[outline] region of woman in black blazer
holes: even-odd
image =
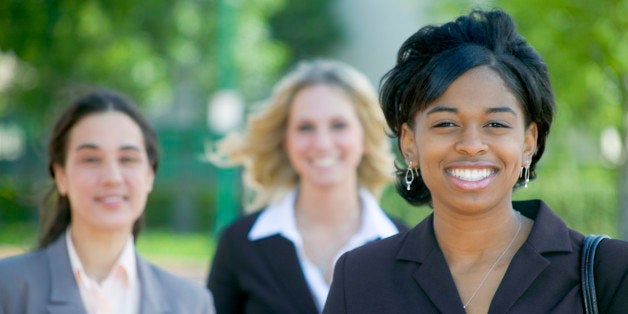
[[[554,112],[554,99],[546,65],[536,51],[517,33],[511,17],[501,10],[473,12],[441,26],[429,26],[422,28],[405,41],[399,51],[396,66],[384,76],[380,97],[388,124],[398,138],[398,143],[408,169],[397,169],[398,191],[411,204],[432,206],[434,213],[410,231],[348,252],[339,259],[324,313],[583,313],[580,283],[580,257],[583,235],[570,229],[541,201],[512,202],[514,187],[527,185],[536,175],[535,166],[543,154]],[[604,313],[628,313],[628,243],[616,240],[605,240],[599,245],[596,267],[599,310]]]
[[[327,295],[335,261],[341,253],[371,241],[393,235],[405,227],[387,217],[378,204],[377,199],[384,186],[393,179],[389,169],[393,161],[384,121],[375,92],[366,78],[348,65],[336,61],[319,60],[301,63],[278,83],[271,98],[249,121],[248,128],[243,135],[227,138],[219,147],[218,160],[228,159],[231,164],[244,165],[244,178],[256,197],[249,208],[264,208],[262,211],[243,217],[225,230],[221,237],[211,268],[208,284],[214,295],[218,313],[317,313],[321,311]]]

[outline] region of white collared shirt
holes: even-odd
[[[296,188],[278,202],[270,205],[262,212],[248,234],[248,240],[253,241],[279,234],[293,243],[296,249],[301,268],[320,312],[323,308],[330,286],[319,269],[305,256],[302,238],[297,228],[294,207],[297,194]],[[339,257],[344,253],[371,241],[385,238],[398,233],[398,229],[380,207],[372,194],[366,188],[361,188],[359,192],[360,202],[362,207],[360,228],[348,241],[334,258],[334,265]]]
[[[80,259],[78,256],[70,234],[70,227],[67,228],[66,235],[66,241],[71,265],[80,293],[84,305],[88,314],[135,314],[139,312],[140,298],[140,287],[137,272],[135,249],[132,235],[128,240],[120,256],[114,265],[111,271],[101,283],[87,276]]]

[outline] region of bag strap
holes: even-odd
[[[590,314],[598,314],[597,299],[595,290],[594,273],[594,259],[598,244],[604,239],[609,237],[605,235],[595,235],[591,234],[584,237],[583,244],[581,262],[581,282],[585,309],[585,313]]]

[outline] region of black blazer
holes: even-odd
[[[360,247],[341,256],[336,265],[333,281],[324,311],[325,314],[348,313],[466,313],[443,255],[435,239],[433,227],[433,214],[410,231]],[[579,266],[583,235],[567,228],[563,221],[551,211],[544,202],[536,201],[514,202],[514,207],[527,217],[536,221],[528,238],[515,255],[490,305],[489,313],[583,313],[583,301],[581,296]],[[617,240],[604,240],[597,250],[595,279],[600,313],[628,313],[628,242]]]
[[[213,260],[207,285],[213,294],[216,308],[218,314],[236,313],[275,313],[288,314],[292,313],[315,314],[319,313],[305,278],[302,272],[294,245],[290,241],[279,235],[253,241],[247,238],[249,232],[260,214],[259,212],[241,218],[225,230],[221,237]],[[405,231],[408,227],[393,219],[398,230]]]

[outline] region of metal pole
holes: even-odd
[[[235,63],[233,58],[234,44],[234,36],[236,31],[237,21],[237,8],[238,0],[218,0],[218,7],[217,48],[218,82],[218,93],[222,90],[234,90],[237,86]],[[233,221],[238,215],[239,200],[238,199],[238,171],[233,168],[227,168],[215,167],[215,193],[215,220],[213,233],[216,235],[220,233],[222,229]],[[219,134],[215,131],[214,137],[215,141],[221,138],[225,134]]]

